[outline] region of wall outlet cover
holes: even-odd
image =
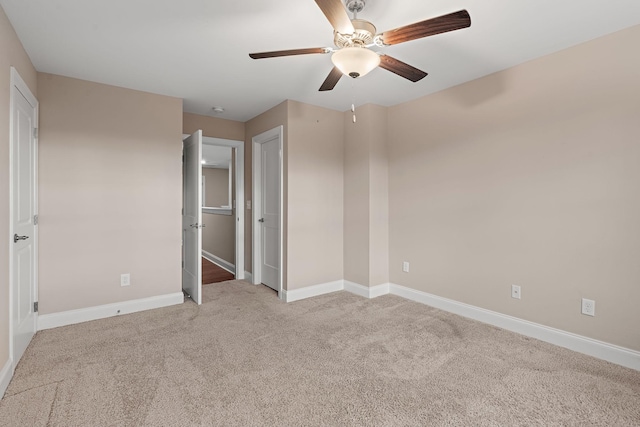
[[[126,274],[121,274],[121,285],[122,287],[126,286],[130,286],[130,274],[128,273]]]
[[[511,285],[511,294],[512,298],[519,299],[521,299],[521,287],[518,285]]]
[[[590,299],[582,298],[582,308],[581,313],[585,315],[594,316],[595,316],[595,301]]]

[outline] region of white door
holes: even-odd
[[[12,157],[11,242],[12,250],[11,256],[12,296],[12,355],[14,366],[18,363],[36,331],[36,313],[34,307],[36,299],[36,234],[35,219],[37,202],[36,195],[36,141],[35,130],[37,126],[37,102],[15,70],[12,68],[11,121]]]
[[[202,270],[201,259],[202,237],[202,195],[201,191],[202,181],[202,130],[198,131],[183,141],[183,264],[182,275],[183,289],[197,305],[201,304]]]
[[[280,260],[280,179],[280,143],[278,138],[273,138],[263,143],[261,151],[261,200],[260,213],[262,253],[261,266],[261,277],[262,283],[278,291],[278,283]]]

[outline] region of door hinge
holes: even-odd
[[[34,312],[38,312],[38,302],[34,302]]]
[[[36,214],[35,216],[34,214],[33,221],[34,225],[38,225],[39,220],[39,216]]]
[[[35,127],[33,129],[33,135],[34,139],[37,139],[38,137],[38,129],[39,128]]]

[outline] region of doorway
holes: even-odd
[[[263,284],[277,291],[279,298],[283,298],[283,172],[282,160],[283,127],[279,126],[252,138],[253,170],[253,198],[254,206],[252,218],[253,232],[253,263],[252,267],[254,284]]]
[[[202,144],[202,221],[203,225],[202,240],[203,285],[233,279],[238,271],[237,262],[236,245],[237,219],[234,213],[238,207],[242,210],[242,205],[238,205],[236,191],[237,185],[236,166],[237,148],[221,143],[225,141],[213,138],[204,138]]]
[[[245,279],[244,256],[244,142],[203,136],[200,130],[192,136],[185,135],[185,144],[183,145],[184,165],[183,176],[184,192],[183,217],[183,290],[200,305],[203,274],[203,256],[233,273],[235,279]],[[203,230],[208,230],[204,217],[209,216],[223,216],[232,222],[225,227],[233,228],[232,239],[234,244],[233,257],[227,256],[233,263],[205,252],[202,244]],[[207,178],[203,174],[204,169],[220,169],[216,171],[228,175],[226,200],[213,203],[217,206],[208,206],[207,199]],[[202,153],[209,148],[227,149],[230,154],[226,168],[204,168],[206,160]],[[193,271],[197,273],[193,281],[185,282],[184,273],[186,266],[194,266]],[[194,156],[187,156],[187,142],[194,137],[196,148],[189,152]],[[196,243],[190,251],[189,234],[194,234]],[[190,211],[194,211],[192,217],[184,218]],[[192,202],[187,206],[187,198]],[[214,185],[210,180],[208,185]],[[190,194],[194,197],[185,197]]]

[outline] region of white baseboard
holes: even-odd
[[[3,397],[10,382],[12,378],[13,374],[13,361],[9,358],[0,372],[0,399]]]
[[[344,290],[366,298],[373,298],[388,294],[395,295],[465,317],[469,318],[575,351],[633,369],[640,371],[640,352],[593,339],[500,313],[441,297],[421,291],[390,283],[383,284],[372,287],[368,287],[345,280],[331,282],[283,292],[285,302],[292,302],[337,291]]]
[[[298,289],[287,291],[283,291],[285,302],[291,302],[313,297],[333,292],[344,290],[366,298],[374,298],[379,296],[388,294],[390,287],[389,283],[379,285],[372,287],[368,287],[352,282],[345,280],[339,280],[332,282],[310,286]]]
[[[231,273],[235,275],[235,265],[219,257],[204,250],[202,250],[201,253],[204,258]]]
[[[244,280],[250,283],[253,283],[253,280],[252,273],[245,271],[244,273],[245,275],[243,280]]]
[[[110,317],[179,304],[184,303],[184,297],[182,292],[163,295],[97,306],[62,312],[42,315],[38,316],[37,329],[42,330]]]
[[[284,302],[291,302],[325,294],[333,292],[344,290],[344,282],[342,279],[337,281],[325,283],[292,290],[283,290],[284,298]]]
[[[388,283],[383,284],[370,287],[364,286],[350,281],[344,280],[344,290],[369,299],[388,294],[390,291],[390,284]]]
[[[401,297],[469,318],[559,346],[633,369],[640,371],[640,352],[564,331],[481,308],[398,285],[390,284],[390,293]]]

